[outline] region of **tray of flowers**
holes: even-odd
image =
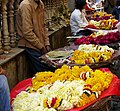
[[[61,48],[57,50],[62,50],[63,52],[63,49],[66,49],[68,52],[70,52],[72,53],[67,56],[59,59],[60,58],[54,58],[52,59],[47,56],[49,55],[45,56],[47,55],[42,56],[42,62],[46,63],[56,68],[58,68],[62,66],[64,64],[66,64],[70,66],[79,65],[79,66],[88,65],[92,68],[97,68],[109,65],[113,60],[115,57],[119,56],[119,51],[113,50],[114,49],[107,47],[109,46],[104,46],[91,44],[87,45],[85,44],[83,44],[79,46],[76,46],[76,49],[72,50],[68,48],[67,49],[66,48],[61,49],[63,48]]]
[[[116,43],[120,41],[120,32],[118,31],[110,31],[112,32],[104,31],[100,31],[92,33],[90,36],[84,36],[75,40],[74,43],[75,45],[86,44],[96,44],[103,45],[112,44]]]
[[[100,21],[100,20],[104,20],[113,19],[115,17],[111,14],[109,14],[105,12],[95,12],[91,18],[91,20]]]
[[[32,78],[25,80],[24,80],[17,85],[11,90],[12,110],[15,111],[66,111],[80,111],[91,106],[96,107],[100,106],[101,102],[99,101],[103,100],[105,104],[105,101],[109,101],[111,99],[107,97],[109,97],[113,95],[120,95],[119,90],[120,82],[118,78],[118,77],[111,73],[109,69],[107,68],[102,68],[94,70],[92,70],[89,66],[85,66],[81,67],[75,66],[71,68],[66,65],[64,65],[60,68],[55,70],[55,72],[39,72]]]
[[[103,30],[111,30],[116,29],[116,25],[118,22],[119,21],[115,19],[113,15],[112,17],[112,14],[108,14],[105,12],[95,12],[91,18],[90,22],[89,20],[89,25],[84,28],[90,28],[92,31],[92,29]]]

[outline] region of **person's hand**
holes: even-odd
[[[3,74],[4,74],[5,76],[6,72],[0,65],[0,75]]]
[[[45,47],[44,46],[41,50],[42,54],[43,54],[47,53],[47,51]]]
[[[48,52],[52,50],[50,46],[51,45],[47,45],[46,47],[45,45],[47,52]]]

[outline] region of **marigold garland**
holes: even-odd
[[[57,69],[54,73],[52,72],[40,72],[35,75],[35,77],[33,77],[32,82],[32,89],[36,91],[38,89],[43,86],[48,85],[46,84],[51,84],[53,83],[57,80],[63,81],[68,80],[70,81],[75,80],[80,80],[82,79],[86,81],[86,84],[90,84],[92,86],[92,90],[99,91],[99,90],[102,91],[107,88],[108,88],[109,85],[112,79],[112,75],[107,73],[108,72],[103,72],[99,70],[97,70],[93,71],[89,66],[84,66],[80,68],[78,67],[80,66],[74,66],[71,70],[69,66],[65,65],[64,64],[61,68]]]
[[[97,99],[101,93],[103,91],[107,88],[108,88],[112,80],[113,76],[111,73],[100,71],[102,70],[92,70],[89,66],[85,66],[81,67],[75,66],[71,68],[69,66],[65,65],[58,69],[53,73],[54,72],[40,72],[35,75],[32,80],[32,87],[29,87],[28,93],[24,91],[17,95],[17,96],[13,102],[13,111],[19,110],[20,111],[24,109],[24,111],[31,110],[29,109],[34,109],[34,111],[39,111],[37,110],[44,111],[50,111],[67,110],[76,107],[81,107]]]
[[[75,50],[71,59],[73,63],[75,62],[77,64],[86,64],[97,63],[103,61],[105,61],[111,58],[112,57],[112,53],[110,52],[89,52],[89,53],[78,51],[80,50]]]

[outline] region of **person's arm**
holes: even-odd
[[[0,75],[5,75],[6,73],[6,72],[0,65]]]
[[[87,15],[85,11],[85,10],[86,9],[82,10],[82,16],[85,24],[88,24],[88,22],[86,18],[86,14]]]
[[[43,16],[44,28],[43,26],[44,30],[44,34],[45,38],[44,36],[45,40],[45,46],[48,51],[49,51],[50,47],[49,38],[47,34],[47,32],[45,24],[45,12],[44,14],[45,10],[43,13],[44,13]]]
[[[85,17],[84,16],[83,17],[81,13],[81,15],[77,14],[75,14],[74,17],[74,19],[78,25],[78,26],[82,27],[80,26],[86,26],[87,25],[86,21],[84,22],[81,20]]]
[[[22,21],[23,30],[24,38],[28,41],[35,47],[39,49],[42,49],[44,47],[41,43],[36,35],[33,30],[33,28],[32,17],[31,12],[32,14],[30,6],[28,5],[23,4],[20,11],[21,11]]]
[[[114,7],[112,11],[112,15],[115,16],[116,14],[116,8]]]

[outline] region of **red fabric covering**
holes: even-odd
[[[116,75],[113,75],[113,79],[108,89],[107,89],[103,92],[102,93],[100,97],[96,100],[84,106],[79,108],[74,108],[67,111],[80,111],[89,106],[101,99],[105,97],[112,96],[113,95],[120,96],[120,81]],[[100,70],[110,73],[111,73],[109,69],[107,68],[101,68]]]
[[[88,11],[93,11],[95,9],[90,8],[88,4],[85,6],[85,10]]]
[[[25,91],[27,87],[32,85],[32,78],[31,78],[24,80],[20,82],[11,90],[10,95],[11,100],[15,98],[17,94],[18,94],[22,91]]]
[[[112,96],[110,95],[115,95],[120,96],[120,81],[116,75],[113,75],[113,79],[108,89],[105,90],[98,99],[80,108],[76,108],[68,110],[69,111],[78,111],[82,110],[87,107],[99,100],[105,97]],[[11,99],[11,100],[15,98],[17,94],[18,94],[22,91],[24,91],[27,87],[32,85],[32,81],[31,83],[32,79],[30,78],[25,80],[24,80],[19,83],[12,89],[10,93]],[[100,70],[110,73],[111,73],[109,69],[107,68],[101,68]]]

